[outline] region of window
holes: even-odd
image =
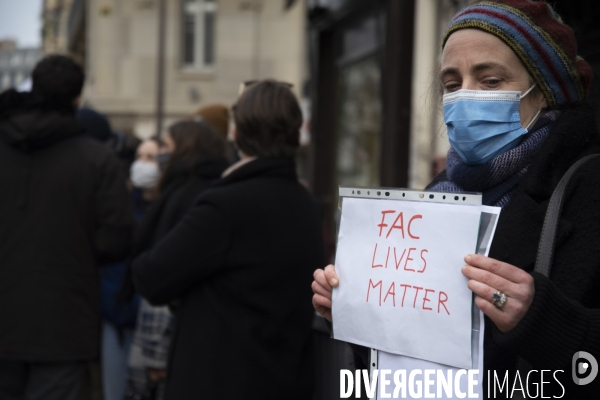
[[[182,66],[188,68],[200,69],[213,67],[215,59],[215,14],[217,6],[216,0],[182,0],[183,9],[182,34]]]
[[[11,61],[11,66],[14,67],[18,67],[21,65],[22,61],[22,57],[20,53],[17,53],[13,55]]]
[[[14,80],[14,86],[16,87],[20,85],[23,81],[25,78],[23,72],[19,71],[15,73]]]
[[[2,80],[1,85],[3,89],[7,88],[11,86],[11,77],[9,73],[5,73],[2,78]]]
[[[35,64],[37,63],[38,57],[37,51],[32,51],[28,53],[26,59],[26,64],[28,68],[34,68]]]
[[[337,185],[348,186],[380,186],[381,136],[382,116],[381,69],[376,55],[347,66],[340,70],[338,83],[339,113],[337,125],[338,138],[337,149]]]

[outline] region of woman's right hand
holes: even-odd
[[[311,286],[314,293],[312,302],[316,311],[329,321],[332,322],[331,310],[332,288],[338,286],[339,282],[334,265],[329,265],[323,269],[319,269],[314,272],[314,280]]]

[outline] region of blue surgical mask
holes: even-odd
[[[449,140],[452,147],[466,164],[473,165],[483,164],[503,153],[512,149],[518,145],[522,136],[526,134],[530,126],[540,113],[541,108],[525,129],[521,124],[519,111],[520,101],[535,87],[535,83],[523,96],[520,91],[479,91],[463,89],[443,96],[444,117],[448,132]]]

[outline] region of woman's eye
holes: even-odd
[[[444,89],[446,92],[450,92],[455,91],[460,89],[460,84],[456,83],[449,83],[444,85]]]
[[[495,86],[499,84],[500,82],[500,80],[498,79],[487,79],[482,82],[486,85],[491,86]]]

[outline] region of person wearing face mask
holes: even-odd
[[[152,167],[148,166],[149,162],[140,158],[138,164],[132,165],[132,183],[140,188],[144,187],[151,176],[157,176],[162,171],[156,187],[159,196],[149,210],[140,227],[138,240],[133,253],[133,257],[152,248],[174,228],[192,206],[195,199],[215,181],[229,165],[225,158],[225,141],[205,122],[183,121],[172,125],[162,138],[163,144],[161,151]],[[161,399],[163,395],[167,359],[173,325],[173,317],[168,307],[154,307],[143,299],[140,308],[130,360],[130,370],[126,399],[146,398]]]
[[[591,158],[576,171],[566,189],[549,276],[534,271],[544,219],[551,195],[569,168],[586,156],[600,153],[600,136],[592,107],[586,101],[592,77],[591,67],[578,54],[573,31],[563,22],[550,5],[542,1],[514,0],[478,1],[455,15],[444,37],[439,78],[443,93],[444,116],[451,146],[447,160],[447,168],[434,179],[427,189],[454,192],[466,191],[483,192],[483,204],[502,208],[489,256],[467,255],[462,272],[468,279],[468,286],[476,296],[475,303],[486,314],[484,348],[484,396],[488,396],[486,376],[489,371],[504,377],[507,370],[509,386],[515,381],[517,364],[528,396],[537,397],[540,389],[525,381],[528,371],[558,370],[557,380],[551,378],[544,384],[543,397],[588,399],[596,398],[600,389],[600,378],[581,386],[571,376],[574,353],[585,351],[600,360],[600,249],[597,244],[600,239],[600,175],[600,157]],[[333,265],[315,272],[313,304],[316,310],[331,322],[331,289],[340,284]]]
[[[141,198],[148,201],[153,199],[155,193],[152,189],[157,185],[161,173],[159,163],[159,159],[162,143],[158,139],[152,138],[143,141],[138,147],[136,151],[136,158],[130,167],[130,178],[132,186],[136,189],[140,191]]]
[[[132,163],[130,171],[130,178],[134,187],[146,190],[152,188],[157,183],[160,173],[159,166],[157,161],[158,151],[158,144],[153,140],[148,140],[139,145],[138,151],[138,158]]]
[[[119,262],[103,266],[101,276],[102,301],[101,305],[102,327],[101,362],[103,391],[105,400],[122,400],[126,389],[128,362],[140,300],[139,295],[131,293],[125,300],[120,292],[128,270],[128,261],[125,259]],[[132,193],[135,219],[139,223],[156,195],[154,188],[160,176],[156,159],[159,151],[160,143],[158,139],[149,139],[142,142],[136,150],[136,159],[132,164],[130,170],[130,181],[133,188]],[[112,132],[107,120],[106,124],[95,124],[96,133],[101,126],[105,131]]]

